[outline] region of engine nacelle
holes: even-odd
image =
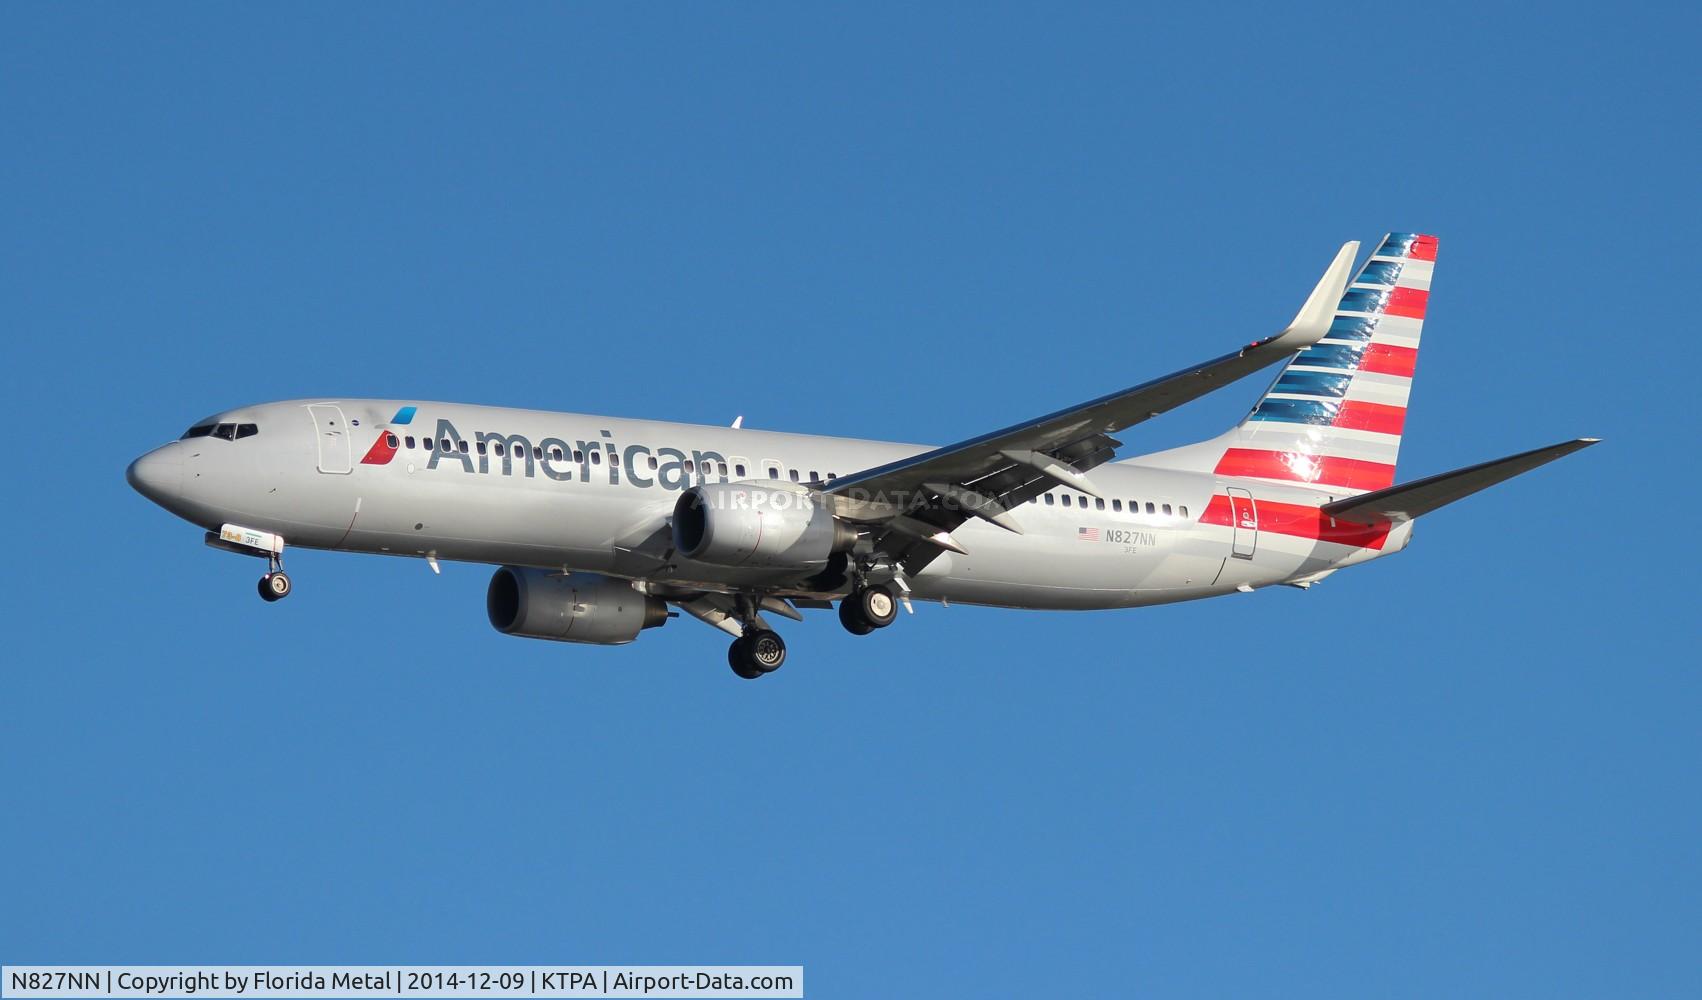
[[[674,546],[683,556],[703,562],[730,567],[742,566],[807,570],[822,567],[833,554],[850,550],[857,541],[856,529],[836,518],[808,493],[743,483],[703,484],[685,491],[675,505],[672,526]]]
[[[494,628],[507,635],[558,641],[611,645],[632,642],[641,630],[664,624],[668,617],[666,602],[640,593],[626,581],[585,573],[566,575],[537,569],[503,566],[494,573],[487,590],[487,613]]]

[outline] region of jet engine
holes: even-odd
[[[687,558],[728,567],[754,567],[808,570],[822,567],[833,554],[850,550],[858,540],[856,529],[835,517],[808,493],[741,483],[702,484],[685,491],[675,505],[672,526],[674,548]]]
[[[503,566],[494,573],[487,590],[487,612],[492,626],[504,634],[536,639],[608,645],[631,643],[641,630],[662,625],[669,618],[665,601],[639,593],[626,581],[593,574],[578,573],[567,575],[537,569]]]

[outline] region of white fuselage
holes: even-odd
[[[282,402],[245,407],[209,419],[208,423],[254,425],[256,432],[237,439],[207,435],[177,441],[148,456],[152,500],[211,531],[231,523],[280,535],[292,546],[587,572],[706,590],[789,592],[772,574],[682,560],[667,542],[667,523],[682,489],[698,484],[734,481],[820,483],[927,451],[925,446],[459,404],[347,399]],[[1310,488],[1157,467],[1138,458],[1095,467],[1088,476],[1101,498],[1062,488],[1011,510],[1022,534],[974,519],[953,532],[964,553],[944,551],[906,582],[920,599],[1039,609],[1097,609],[1166,603],[1284,582],[1304,584],[1336,568],[1400,550],[1408,540],[1409,523],[1368,534],[1334,534],[1315,511],[1334,497]]]

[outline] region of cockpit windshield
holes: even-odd
[[[256,423],[208,423],[192,426],[182,435],[181,439],[187,439],[205,437],[214,437],[232,441],[256,435],[259,431]]]

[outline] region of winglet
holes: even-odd
[[[1360,245],[1356,240],[1343,245],[1289,326],[1265,344],[1296,350],[1312,345],[1325,336],[1349,282]]]

